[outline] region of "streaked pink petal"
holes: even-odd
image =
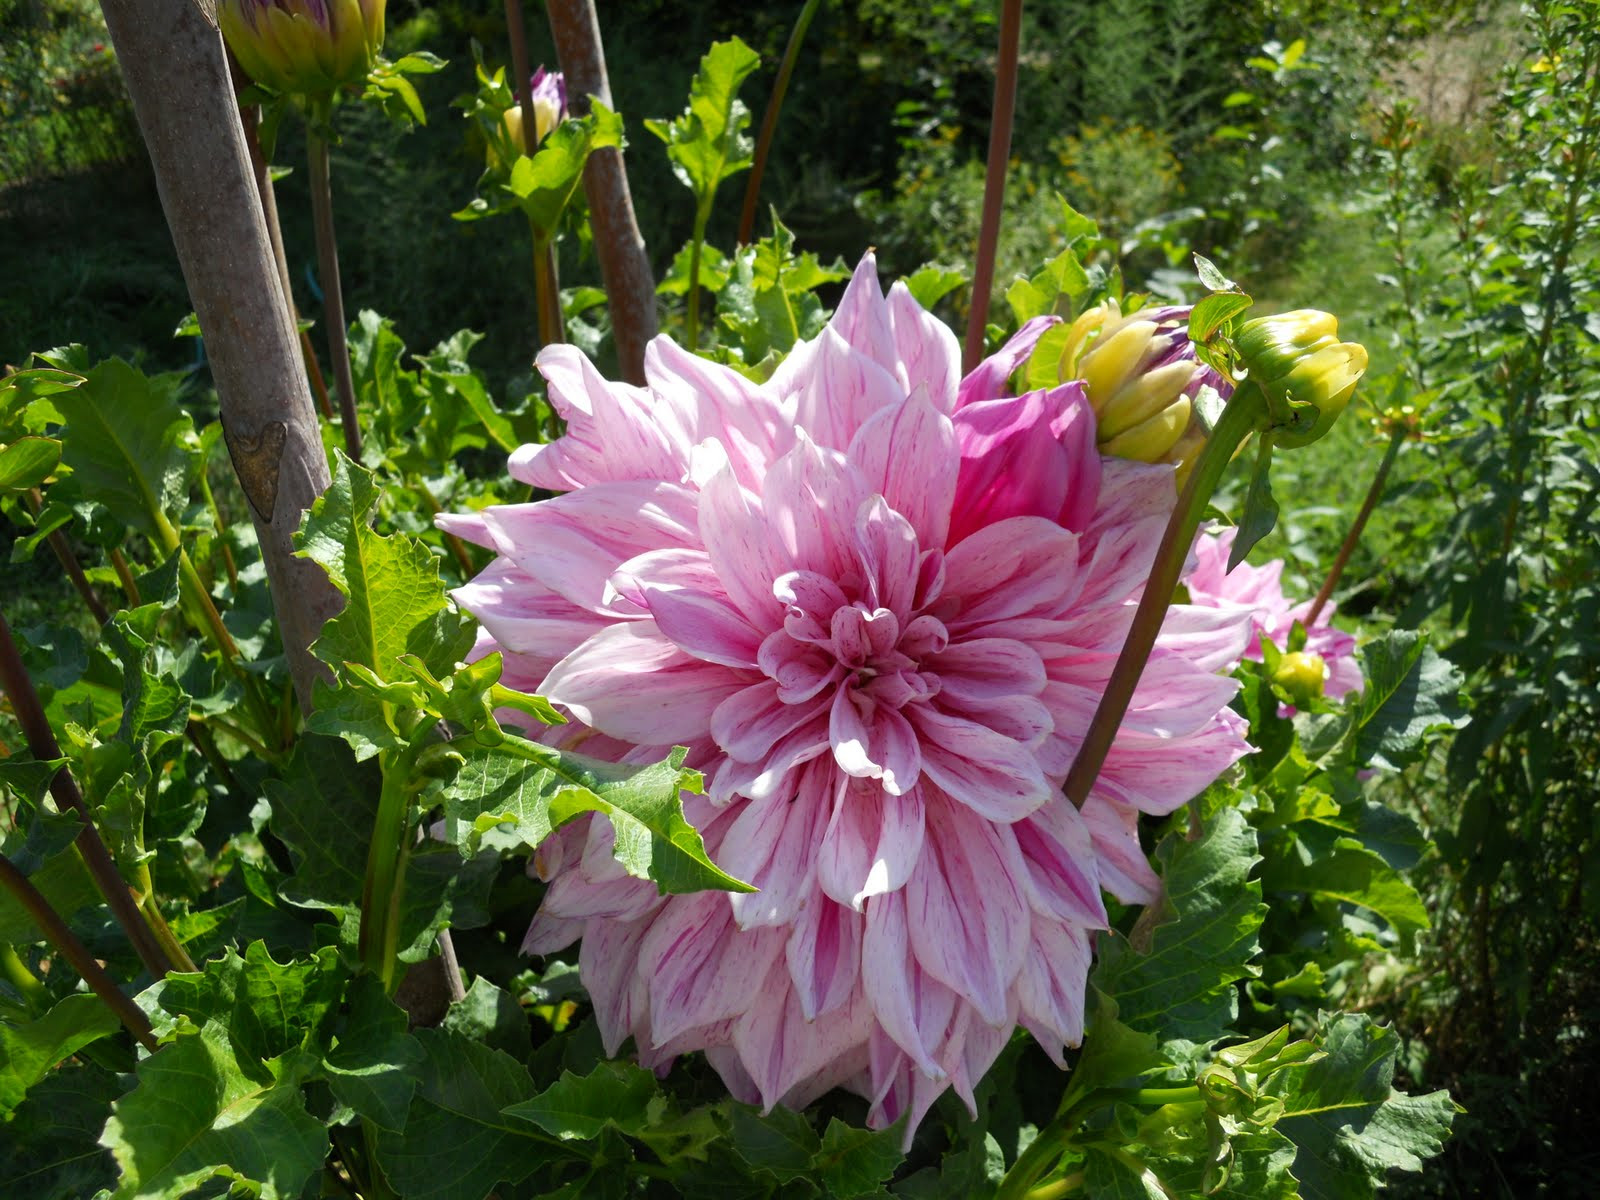
[[[889,291],[888,304],[898,359],[896,373],[907,395],[913,396],[923,388],[928,399],[939,412],[947,414],[954,410],[960,375],[960,347],[956,338],[944,324],[921,307],[903,282],[896,282]]]
[[[922,546],[943,547],[947,540],[959,466],[955,431],[948,416],[936,409],[925,390],[917,390],[903,404],[882,408],[863,424],[849,443],[848,456],[861,472],[870,488],[880,494],[895,511],[903,515],[909,522]]]
[[[959,803],[985,819],[1006,823],[1022,818],[1050,799],[1053,791],[1030,750],[1010,738],[968,720],[941,713],[928,704],[911,707],[907,716],[922,738],[922,770],[925,777]]]
[[[892,795],[869,782],[852,780],[841,784],[820,848],[817,862],[819,887],[837,902],[858,910],[871,898],[903,888],[923,851],[925,839],[925,814],[921,788],[914,788],[903,795]]]

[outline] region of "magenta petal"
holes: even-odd
[[[581,721],[617,738],[646,745],[669,745],[706,736],[715,706],[750,683],[741,673],[694,659],[660,634],[652,620],[642,620],[607,627],[579,646],[553,668],[540,690],[548,698],[567,707]]]
[[[908,520],[922,546],[943,547],[947,539],[960,464],[955,432],[949,417],[935,408],[924,391],[918,390],[904,404],[882,408],[862,425],[849,444],[848,457],[859,468],[869,487],[881,495],[889,506]]]
[[[826,327],[813,343],[792,353],[789,362],[799,364],[798,388],[790,400],[793,424],[804,431],[816,444],[838,450],[846,448],[859,428],[878,410],[900,404],[906,398],[896,378],[869,354],[856,349],[830,327]]]
[[[595,921],[586,928],[579,952],[580,973],[594,1006],[596,1022],[608,1057],[615,1056],[623,1043],[634,1031],[635,1024],[647,1015],[649,1003],[649,982],[636,970],[641,945],[652,928],[652,921],[631,922]]]
[[[884,790],[896,795],[904,794],[914,785],[921,771],[922,753],[916,731],[897,709],[878,703],[860,691],[843,686],[837,692],[831,708],[829,734],[835,760],[841,770],[853,777],[881,780]]]
[[[857,513],[870,494],[862,476],[840,452],[825,448],[802,434],[796,447],[774,464],[766,478],[763,499],[771,558],[788,569],[814,572],[837,582],[859,574],[854,533]]]
[[[1045,805],[1011,827],[1027,867],[1028,888],[1033,910],[1066,922],[1093,928],[1105,928],[1108,919],[1102,898],[1092,833],[1078,810],[1064,799]]]
[[[769,550],[766,523],[756,498],[740,484],[730,469],[723,469],[706,483],[699,499],[698,528],[715,571],[737,609],[757,628],[772,629],[782,617],[782,607],[771,592],[776,574]]]
[[[1100,885],[1125,904],[1151,904],[1160,896],[1160,882],[1141,847],[1138,832],[1138,812],[1092,791],[1081,812],[1095,846]]]
[[[961,601],[958,612],[946,620],[952,631],[962,629],[967,637],[978,635],[980,629],[1025,615],[1052,616],[1068,610],[1082,586],[1078,555],[1079,536],[1039,517],[1018,517],[983,529],[953,548],[944,557],[944,597]],[[1005,636],[1003,629],[989,631]]]
[[[731,667],[756,668],[761,635],[727,597],[706,553],[698,550],[666,550],[639,555],[618,567],[609,581],[613,590],[647,608],[663,635],[698,659]]]
[[[1054,792],[1030,750],[1008,737],[973,722],[937,711],[932,705],[917,705],[908,710],[911,722],[921,736],[923,775],[957,802],[983,818],[1004,823],[1018,820],[1048,801]]]
[[[792,435],[775,401],[763,390],[733,369],[687,352],[667,337],[656,337],[646,347],[645,375],[660,404],[679,414],[692,444],[712,437],[721,443],[736,477],[746,487],[758,487],[764,469],[792,444]]]
[[[1030,355],[1040,338],[1053,326],[1061,322],[1059,317],[1041,316],[1026,322],[999,351],[984,360],[961,382],[957,402],[958,410],[974,403],[994,399],[1002,395],[1009,377]]]
[[[786,950],[787,967],[805,1020],[809,1022],[838,1009],[859,992],[863,919],[859,912],[824,897],[815,896],[796,916]]]
[[[921,967],[969,1002],[986,1023],[1001,1024],[1007,1017],[1007,995],[1022,961],[1028,940],[1028,903],[1023,888],[1025,869],[1010,830],[976,816],[959,804],[943,799],[929,802],[927,843],[904,892],[912,946]]]
[[[852,1057],[865,1043],[871,1028],[871,1008],[861,999],[833,1013],[828,1021],[813,1022],[805,1016],[782,963],[774,966],[765,983],[752,991],[748,1009],[733,1028],[733,1044],[760,1093],[762,1106],[769,1109],[813,1076],[828,1069],[829,1065],[844,1057]]]
[[[960,346],[950,329],[919,305],[903,282],[896,282],[889,292],[888,305],[899,362],[895,370],[907,396],[913,396],[922,388],[928,399],[939,412],[947,414],[954,410],[960,377]]]
[[[856,514],[855,529],[861,567],[865,572],[868,594],[874,604],[895,614],[897,619],[909,620],[915,600],[921,565],[921,555],[916,531],[903,515],[893,510],[881,496],[873,496],[863,504]]]
[[[795,920],[809,900],[814,904],[813,867],[831,808],[831,792],[825,785],[799,789],[794,797],[776,796],[742,805],[717,850],[716,861],[727,872],[760,888],[759,892],[729,895],[735,920],[742,930],[770,925],[785,926]]]
[[[1047,679],[1043,662],[1035,650],[1019,641],[1003,638],[973,638],[949,646],[925,662],[925,668],[937,672],[941,680],[943,696],[971,700],[999,699],[1019,694],[1036,695],[1044,689]]]
[[[710,731],[720,748],[734,759],[743,762],[758,762],[768,755],[777,741],[826,713],[829,703],[828,697],[820,697],[810,703],[789,703],[784,700],[777,685],[769,680],[762,680],[729,696],[712,713]]]
[[[920,787],[901,795],[891,795],[868,781],[851,781],[841,786],[817,856],[818,882],[822,890],[839,903],[860,910],[869,898],[903,888],[922,853],[925,839],[924,805]]]
[[[898,358],[890,310],[883,296],[878,279],[874,254],[869,250],[857,265],[835,311],[826,327],[841,337],[851,348],[860,352],[887,370],[894,371]]]

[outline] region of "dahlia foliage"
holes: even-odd
[[[1262,662],[1261,639],[1265,637],[1281,648],[1287,645],[1296,622],[1306,628],[1305,652],[1320,657],[1326,668],[1323,693],[1335,701],[1363,687],[1363,677],[1355,654],[1356,638],[1330,624],[1335,606],[1330,602],[1319,612],[1315,622],[1306,622],[1313,601],[1291,602],[1284,594],[1281,579],[1284,563],[1280,558],[1256,567],[1241,563],[1230,573],[1226,567],[1237,530],[1230,528],[1200,536],[1194,549],[1194,566],[1185,578],[1192,604],[1221,609],[1244,609],[1250,613],[1253,631],[1244,657]]]
[[[504,652],[508,683],[545,694],[574,720],[537,736],[611,760],[653,762],[678,743],[707,778],[706,794],[682,797],[714,860],[759,891],[663,896],[613,861],[611,825],[589,817],[567,825],[542,846],[535,866],[550,885],[524,949],[542,955],[581,939],[580,964],[609,1053],[632,1035],[642,1062],[663,1070],[676,1055],[701,1049],[739,1099],[798,1107],[837,1084],[866,1096],[876,1126],[910,1115],[907,1135],[947,1086],[966,1098],[1020,1023],[1058,1063],[1083,1034],[1085,984],[1095,936],[1108,925],[1102,889],[1128,903],[1154,900],[1159,886],[1138,843],[1138,815],[1172,812],[1248,751],[1225,675],[1252,636],[1247,609],[1174,606],[1099,780],[1081,813],[1059,791],[1116,658],[1174,498],[1173,468],[1101,457],[1082,382],[1008,396],[1007,380],[1051,322],[1036,320],[963,380],[955,337],[898,283],[885,298],[867,255],[828,325],[761,385],[658,337],[648,349],[646,389],[606,381],[577,349],[553,345],[537,361],[568,435],[511,456],[512,477],[561,496],[440,519],[446,529],[496,550],[499,558],[456,596],[483,624],[477,653]]]

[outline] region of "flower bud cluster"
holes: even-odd
[[[552,130],[568,116],[565,80],[562,72],[549,72],[541,65],[530,78],[530,98],[535,120],[535,147],[542,143]],[[526,152],[524,117],[522,107],[519,102],[507,109],[502,118],[504,128],[513,157]],[[487,151],[488,166],[506,165],[495,142],[490,140]]]
[[[1244,321],[1234,338],[1234,345],[1250,379],[1259,386],[1273,404],[1285,408],[1309,403],[1316,408],[1316,419],[1304,429],[1278,436],[1279,445],[1292,447],[1308,444],[1323,436],[1344,409],[1366,369],[1368,358],[1365,348],[1356,343],[1338,341],[1336,317],[1318,310],[1298,310]]]
[[[384,40],[385,0],[218,0],[217,19],[228,46],[246,73],[260,85],[291,95],[327,96],[341,87],[362,82],[373,67]]]

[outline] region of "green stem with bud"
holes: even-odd
[[[424,739],[428,718],[420,713],[401,730],[404,747],[379,753],[383,781],[370,841],[363,891],[358,949],[361,960],[391,994],[396,984],[396,960],[405,872],[414,839],[414,800],[427,780],[417,763],[430,744]]]
[[[330,360],[339,401],[346,452],[353,461],[361,462],[362,446],[347,340],[347,328],[339,269],[331,186],[331,162],[328,142],[319,129],[332,115],[326,106],[312,109],[307,115],[307,151],[318,268],[324,299],[324,313]]]
[[[685,337],[686,347],[690,353],[695,353],[698,345],[700,306],[700,294],[699,279],[702,250],[709,218],[710,206],[709,201],[701,205],[696,215],[690,250]]]
[[[792,30],[763,119],[752,161],[752,168],[745,195],[737,238],[737,245],[748,245],[752,241],[761,184],[780,112],[804,38],[820,4],[820,0],[806,0]]]
[[[1375,474],[1362,505],[1351,526],[1305,619],[1307,629],[1313,625],[1327,604],[1384,490],[1388,476],[1397,458],[1407,432],[1403,423],[1396,422],[1383,458]]]
[[[1272,421],[1266,396],[1260,388],[1246,381],[1236,389],[1204,446],[1166,527],[1126,639],[1076,758],[1062,787],[1067,798],[1081,810],[1103,765],[1157,639],[1206,506],[1238,447],[1256,430],[1268,428]]]

